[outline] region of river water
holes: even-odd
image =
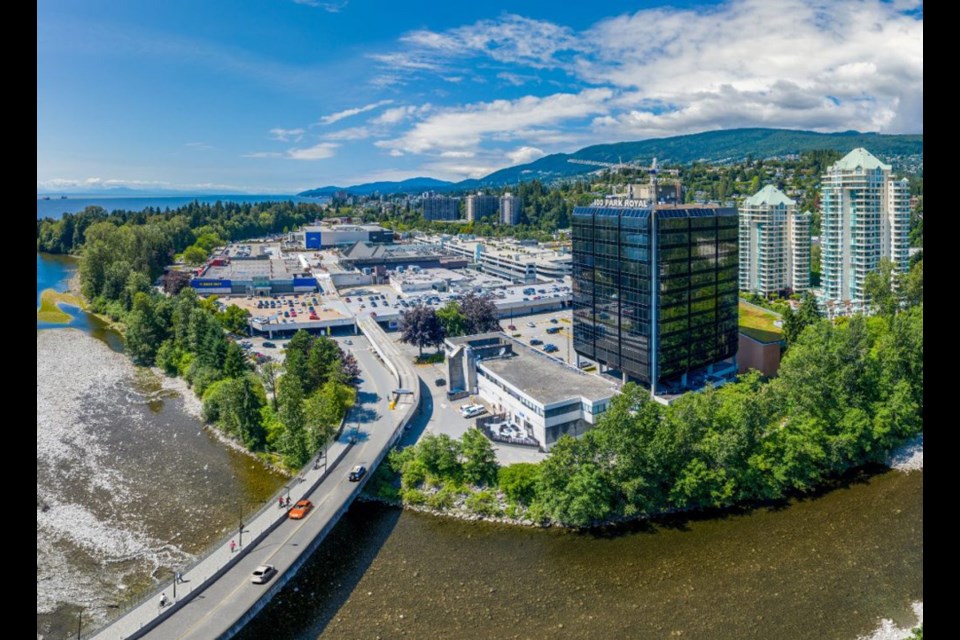
[[[915,624],[912,604],[923,600],[923,473],[876,470],[855,475],[821,495],[771,508],[619,528],[588,534],[463,522],[357,503],[301,572],[242,634],[242,639],[383,638],[768,638],[833,638],[850,640],[873,633],[886,617],[902,628]],[[82,610],[85,619],[104,620],[192,558],[237,523],[239,509],[268,497],[283,481],[257,462],[218,444],[158,381],[137,371],[124,356],[82,330],[38,331],[38,634],[65,638]]]
[[[219,443],[185,407],[183,400],[149,371],[135,368],[121,351],[121,340],[98,320],[78,310],[69,329],[37,327],[37,633],[56,639],[75,633],[81,611],[86,626],[109,619],[157,585],[238,524],[241,510],[248,514],[283,485],[284,479],[256,460]],[[63,288],[73,266],[70,262],[38,256],[38,291],[48,285]]]
[[[595,534],[534,530],[444,519],[371,505],[356,505],[308,565],[240,637],[247,640],[269,636],[275,640],[317,638],[704,638],[853,639],[872,632],[885,617],[905,628],[916,623],[910,603],[923,600],[922,472],[889,471],[875,475],[862,474],[822,496],[749,513],[622,528]]]

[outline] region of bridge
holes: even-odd
[[[341,518],[418,410],[421,389],[412,365],[373,320],[363,318],[357,322],[366,339],[357,338],[353,351],[363,374],[356,405],[347,416],[344,434],[328,447],[326,468],[314,468],[313,464],[257,513],[247,517],[235,533],[182,573],[181,583],[167,582],[133,608],[90,637],[100,640],[125,640],[139,638],[202,640],[231,638],[265,606],[296,573]],[[289,520],[286,509],[277,508],[278,498],[289,495],[292,502],[305,498],[313,501],[314,509],[302,520]],[[265,585],[251,584],[251,572],[260,564],[272,564],[279,573]],[[347,473],[355,464],[364,464],[369,471],[360,482],[349,482]],[[167,604],[161,607],[161,594],[165,595]]]

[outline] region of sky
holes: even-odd
[[[367,0],[167,0],[161,1],[39,0],[37,7],[37,191],[91,192],[118,187],[199,192],[288,194],[315,187],[424,176],[450,180],[481,177],[497,169],[592,145],[740,127],[775,127],[829,131],[923,132],[923,6],[912,0],[732,0],[720,2],[527,1],[386,3]]]

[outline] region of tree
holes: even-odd
[[[164,328],[160,319],[157,315],[152,298],[145,293],[140,292],[135,295],[132,309],[127,318],[127,330],[124,337],[127,351],[135,361],[141,364],[150,365],[154,363],[156,352],[165,337]]]
[[[900,281],[901,292],[904,303],[907,307],[918,305],[923,303],[923,262],[921,258]]]
[[[175,296],[185,287],[189,286],[191,277],[189,273],[183,271],[179,271],[171,269],[165,273],[162,279],[162,284],[163,290],[166,294]]]
[[[463,458],[463,476],[465,481],[477,485],[491,485],[495,483],[497,476],[497,466],[496,458],[492,445],[488,439],[477,428],[471,428],[464,433],[461,439],[461,450]]]
[[[539,474],[539,466],[531,463],[515,463],[498,469],[498,483],[500,489],[510,501],[528,506],[532,503],[536,495],[536,485]]]
[[[429,307],[421,305],[402,313],[400,321],[401,341],[418,347],[421,358],[424,346],[435,346],[439,348],[443,341],[443,328],[435,310]]]
[[[783,312],[783,326],[784,336],[788,345],[792,345],[799,337],[805,328],[819,321],[820,316],[816,300],[812,292],[806,291],[802,299],[800,306],[795,313],[790,306]]]
[[[493,301],[486,297],[479,296],[471,292],[467,294],[459,301],[461,310],[466,319],[467,325],[466,329],[469,334],[474,334],[500,330],[496,309]]]
[[[445,434],[431,435],[425,437],[416,445],[415,458],[425,468],[426,472],[441,480],[451,480],[458,485],[463,477],[463,468],[460,461],[461,443]]]
[[[899,305],[899,301],[895,288],[894,264],[889,259],[881,257],[877,270],[868,273],[864,281],[863,288],[871,309],[875,313],[889,317],[895,314]]]
[[[266,390],[270,395],[272,399],[272,404],[274,411],[278,411],[278,400],[277,396],[278,386],[278,381],[282,373],[282,367],[278,362],[268,361],[261,365],[259,371],[260,378]]]
[[[183,259],[186,264],[197,266],[203,264],[207,258],[208,253],[200,247],[193,245],[184,250],[183,255]]]
[[[247,361],[242,349],[234,342],[229,342],[226,351],[223,368],[225,376],[231,378],[238,378],[243,377],[247,370]]]
[[[439,319],[443,329],[445,337],[454,337],[466,335],[468,331],[468,325],[467,318],[461,310],[459,305],[455,301],[451,301],[437,310],[436,314]]]
[[[280,379],[279,390],[279,418],[284,427],[284,431],[280,439],[279,446],[284,456],[287,467],[298,468],[304,465],[312,454],[309,444],[309,435],[307,431],[302,387],[299,379],[291,375],[289,371]]]
[[[226,309],[217,316],[224,328],[228,331],[235,334],[246,334],[248,325],[246,320],[251,316],[250,312],[235,305],[228,305]]]

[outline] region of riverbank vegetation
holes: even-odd
[[[41,322],[56,323],[67,323],[71,321],[73,317],[59,306],[61,303],[82,308],[84,302],[78,297],[69,293],[59,292],[53,289],[46,289],[41,293],[40,302],[40,306],[37,312],[37,320]]]
[[[687,394],[668,408],[651,401],[646,390],[628,383],[595,428],[579,438],[561,437],[543,463],[497,468],[489,443],[474,429],[458,441],[444,435],[424,437],[419,444],[391,454],[388,467],[399,476],[399,486],[390,483],[387,470],[373,487],[381,496],[440,510],[458,509],[482,515],[501,515],[538,522],[580,526],[671,511],[725,507],[744,502],[779,499],[791,494],[808,492],[850,468],[884,460],[891,450],[923,429],[923,302],[888,314],[816,321],[802,330],[785,354],[778,378],[766,382],[754,371],[718,389]]]
[[[166,295],[152,286],[175,256],[193,246],[206,252],[224,241],[274,233],[293,228],[322,215],[319,206],[285,203],[190,205],[171,211],[115,212],[108,214],[100,207],[90,207],[78,214],[38,221],[38,249],[55,253],[78,252],[81,289],[92,310],[106,315],[123,326],[126,353],[139,365],[160,367],[167,374],[183,377],[203,402],[204,418],[254,452],[295,471],[305,464],[335,433],[356,395],[352,382],[358,374],[355,360],[345,355],[335,341],[298,332],[288,345],[285,367],[271,363],[257,371],[229,332],[245,329],[245,313],[233,306],[221,311],[213,298],[202,299],[180,281],[164,287]]]

